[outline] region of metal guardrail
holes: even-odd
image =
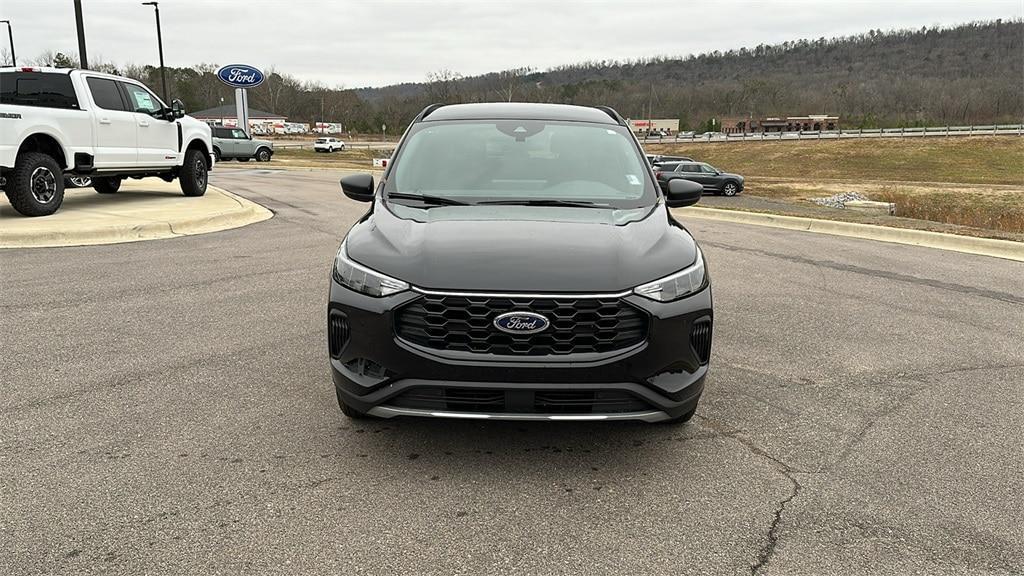
[[[371,149],[390,150],[396,148],[396,143],[392,142],[345,142],[346,149]],[[313,149],[313,142],[302,142],[274,141],[274,145],[275,149]]]
[[[648,143],[681,142],[688,143],[745,141],[798,140],[827,139],[871,138],[947,137],[958,136],[978,136],[993,135],[1024,136],[1024,124],[1010,125],[964,126],[897,128],[818,131],[773,132],[761,133],[728,133],[713,135],[704,135],[659,137],[642,137],[641,142]]]

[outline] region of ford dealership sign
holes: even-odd
[[[233,64],[222,67],[217,71],[217,75],[221,81],[230,86],[237,88],[253,88],[263,83],[265,79],[264,74],[258,69],[252,66],[237,64]]]

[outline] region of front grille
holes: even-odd
[[[706,364],[709,360],[711,348],[712,336],[712,321],[708,318],[703,318],[694,323],[691,328],[690,339],[691,345],[701,364]]]
[[[343,350],[349,339],[350,331],[347,319],[339,312],[335,310],[329,314],[328,331],[328,338],[330,355],[335,358],[340,357]]]
[[[390,400],[387,404],[394,407],[427,410],[486,413],[585,414],[601,414],[639,412],[652,409],[651,405],[627,392],[618,390],[503,390],[460,388],[422,387],[409,390]]]
[[[502,355],[539,356],[617,351],[638,344],[647,337],[647,314],[618,298],[522,298],[434,295],[424,295],[400,309],[396,315],[395,326],[397,334],[406,341],[433,349]],[[511,334],[499,330],[492,324],[496,316],[513,311],[528,311],[543,315],[550,321],[550,326],[541,332],[533,334]]]

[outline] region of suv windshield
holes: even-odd
[[[638,208],[654,204],[657,198],[644,157],[634,144],[628,130],[616,125],[526,120],[481,120],[454,122],[425,122],[414,127],[394,162],[385,187],[385,193],[419,194],[455,200],[466,204],[487,203],[579,206],[583,207]]]

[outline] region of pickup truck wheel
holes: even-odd
[[[184,196],[193,197],[203,196],[206,192],[208,177],[208,166],[203,154],[200,150],[192,148],[186,151],[183,165],[180,170],[179,174],[180,186]]]
[[[64,193],[64,179],[61,167],[50,155],[36,152],[27,152],[18,156],[14,169],[10,173],[6,187],[6,192],[11,205],[21,214],[27,216],[43,216],[53,214],[62,204]]]
[[[117,193],[122,182],[122,178],[118,177],[98,177],[94,179],[92,184],[94,189],[101,194],[112,194]]]
[[[266,148],[260,148],[256,153],[256,160],[260,162],[267,162],[271,159],[271,155],[270,151]]]

